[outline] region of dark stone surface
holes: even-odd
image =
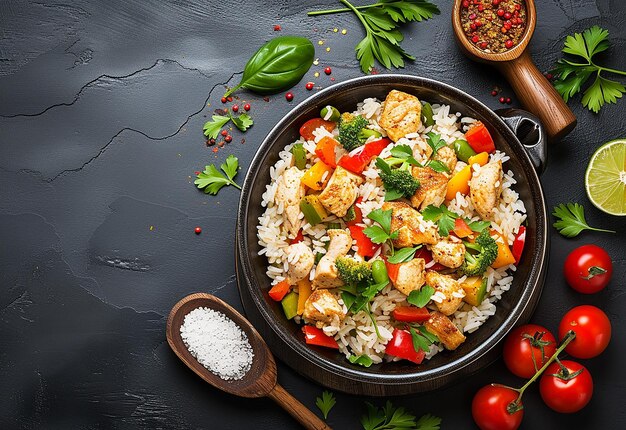
[[[234,277],[233,238],[238,192],[231,187],[212,198],[196,190],[192,183],[193,172],[212,162],[221,162],[231,152],[241,159],[240,181],[259,142],[280,116],[292,107],[280,93],[267,102],[252,93],[238,92],[239,99],[251,102],[255,126],[244,135],[234,131],[234,142],[215,154],[203,144],[201,125],[218,105],[225,83],[235,84],[246,61],[262,42],[279,34],[300,34],[314,41],[320,62],[304,78],[325,87],[331,84],[329,76],[312,77],[329,64],[337,81],[360,75],[352,49],[363,33],[354,17],[348,14],[309,19],[304,12],[314,7],[297,2],[203,2],[194,0],[165,2],[120,1],[98,2],[77,1],[62,3],[13,0],[0,3],[0,337],[0,428],[254,428],[298,428],[293,420],[269,400],[243,400],[217,392],[187,370],[167,347],[164,334],[165,317],[175,301],[194,291],[212,292],[241,310]],[[592,372],[596,388],[591,404],[579,413],[567,416],[552,413],[542,402],[535,386],[525,396],[524,428],[626,429],[626,371],[623,365],[626,299],[625,219],[607,216],[591,206],[584,193],[583,174],[590,155],[603,142],[626,135],[626,102],[605,107],[597,116],[585,110],[576,98],[571,104],[580,124],[564,142],[551,148],[549,165],[542,179],[549,207],[566,200],[584,203],[590,224],[620,231],[616,235],[586,233],[570,241],[553,231],[548,279],[534,321],[555,330],[565,310],[585,302],[601,306],[613,320],[613,341],[602,357],[582,361]],[[472,63],[460,55],[451,33],[448,2],[440,1],[442,16],[407,28],[404,47],[418,58],[404,72],[437,79],[461,88],[496,109],[501,106],[489,93],[495,84],[512,94],[504,79],[487,66]],[[546,71],[558,57],[564,36],[597,23],[610,30],[613,47],[603,59],[607,65],[626,70],[626,8],[622,0],[538,0],[538,26],[530,49],[539,68]],[[444,428],[473,428],[470,412],[472,394],[489,381],[521,385],[499,362],[461,384],[436,394],[393,399],[418,414],[429,412],[444,417]],[[567,253],[584,242],[602,245],[614,258],[615,272],[610,287],[595,296],[583,296],[568,288],[560,273]],[[334,428],[358,428],[366,399],[340,394],[328,421]],[[311,408],[322,388],[279,363],[279,382]],[[309,94],[302,83],[292,89],[298,102]],[[199,237],[192,231],[197,224],[204,229]],[[281,24],[282,33],[273,32],[273,24]],[[346,36],[331,30],[347,28]]]

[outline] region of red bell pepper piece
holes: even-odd
[[[281,301],[284,297],[290,290],[290,285],[287,280],[283,280],[272,287],[269,292],[269,296],[276,301]]]
[[[335,157],[335,148],[338,143],[335,139],[327,136],[321,139],[317,144],[315,150],[316,155],[320,158],[320,160],[331,167],[336,168],[337,165]]]
[[[349,228],[352,239],[356,241],[357,250],[357,254],[363,257],[373,257],[375,253],[380,246],[375,244],[363,233],[364,227],[356,225],[352,225],[347,228]]]
[[[456,218],[455,221],[454,232],[456,236],[460,238],[464,238],[469,236],[473,234],[473,232],[466,222],[461,218]]]
[[[465,137],[468,143],[477,154],[483,152],[491,153],[495,151],[495,145],[493,140],[486,126],[482,122],[478,121],[473,124],[465,134]]]
[[[396,264],[388,262],[387,258],[383,255],[383,259],[385,263],[389,278],[390,278],[391,282],[395,284],[398,274],[401,263]]]
[[[314,118],[307,121],[300,127],[299,134],[307,140],[314,140],[313,131],[320,127],[324,127],[327,131],[332,132],[336,126],[335,122],[326,121],[321,118]]]
[[[295,237],[296,238],[291,239],[289,243],[290,245],[295,244],[296,244],[303,241],[304,239],[303,233],[302,229],[300,229]]]
[[[390,355],[411,361],[419,365],[423,360],[425,356],[425,352],[421,350],[415,351],[413,344],[412,337],[409,331],[399,329],[395,328],[393,332],[392,338],[386,346],[386,353]]]
[[[520,226],[519,230],[513,242],[512,249],[512,253],[515,259],[516,264],[518,264],[521,258],[525,244],[526,236],[526,227]]]
[[[327,335],[320,329],[314,326],[309,325],[305,325],[302,329],[305,337],[305,342],[310,345],[314,345],[336,349],[340,349],[335,339]]]
[[[354,219],[346,222],[346,226],[350,226],[363,223],[363,217],[361,208],[357,205],[363,201],[362,197],[359,197],[352,206],[355,213],[355,215]]]
[[[342,167],[356,174],[361,174],[365,167],[387,147],[391,142],[391,140],[387,138],[383,138],[378,140],[370,142],[362,146],[362,150],[351,155],[349,154],[342,156],[337,164]]]
[[[398,306],[393,310],[392,315],[395,320],[401,322],[415,322],[422,323],[427,321],[430,319],[430,315],[429,311],[425,307],[419,308],[412,306]]]
[[[419,249],[418,249],[414,256],[414,258],[421,258],[425,260],[425,264],[427,265],[433,260],[432,253],[427,249],[423,247]],[[433,266],[428,268],[428,270],[433,270],[438,271],[442,270],[447,269],[447,267],[439,263],[435,263]]]

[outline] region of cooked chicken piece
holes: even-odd
[[[447,350],[454,350],[465,341],[465,337],[448,317],[439,312],[431,312],[431,318],[423,324],[429,332],[436,335]]]
[[[289,266],[287,275],[288,282],[292,285],[308,276],[313,266],[315,258],[313,252],[307,244],[303,242],[300,242],[295,244],[289,245],[286,249],[286,255],[288,256]],[[295,257],[295,262],[290,260]]]
[[[335,261],[339,256],[345,256],[352,246],[352,239],[350,235],[347,231],[339,229],[332,229],[327,232],[330,238],[330,241],[327,253],[322,257],[318,263],[312,285],[313,289],[322,288],[334,288],[343,285],[343,282],[339,279]]]
[[[421,214],[406,203],[394,201],[382,203],[382,210],[392,210],[391,232],[398,231],[398,237],[393,242],[394,246],[401,248],[421,244],[435,244],[439,239],[436,225],[427,224]]]
[[[489,219],[493,219],[493,209],[497,206],[502,189],[502,163],[499,159],[498,161],[489,163],[479,168],[478,172],[474,172],[469,184],[470,186],[470,197],[475,210],[480,214],[482,218]]]
[[[422,107],[417,97],[407,93],[395,90],[391,90],[388,94],[384,103],[384,107],[379,120],[379,124],[387,133],[391,140],[396,141],[410,133],[417,132],[421,124],[421,111]]]
[[[432,252],[433,260],[438,263],[451,268],[459,268],[463,263],[466,249],[463,243],[453,241],[449,238],[440,240],[438,243],[430,246],[430,251]]]
[[[455,279],[448,275],[443,275],[435,271],[426,271],[426,283],[445,296],[440,303],[434,300],[433,300],[439,311],[445,315],[451,315],[461,306],[465,293],[459,282]]]
[[[455,151],[451,148],[447,146],[443,146],[445,147],[440,148],[433,158],[435,160],[441,161],[448,168],[450,172],[453,172],[457,162],[457,157]]]
[[[357,197],[358,186],[362,184],[364,180],[361,176],[352,173],[342,167],[338,166],[332,175],[328,183],[322,192],[318,196],[319,201],[324,205],[324,207],[334,214],[339,217],[343,217],[355,201]]]
[[[423,209],[432,204],[432,205],[439,206],[444,202],[447,190],[448,177],[443,173],[437,172],[429,167],[413,167],[412,171],[412,175],[420,182],[420,186],[410,200],[413,207],[419,209]]]
[[[408,262],[402,263],[399,265],[397,277],[394,283],[392,282],[395,288],[407,296],[414,290],[418,290],[425,284],[425,276],[424,272],[425,268],[425,260],[421,258],[415,258]]]
[[[342,321],[345,316],[343,308],[333,294],[326,290],[314,290],[307,299],[304,306],[303,317],[309,320],[313,320],[322,323],[330,323],[335,315]]]
[[[284,225],[290,235],[295,236],[298,232],[302,224],[302,219],[300,219],[300,201],[305,195],[305,187],[300,180],[304,172],[294,166],[286,170],[278,182],[275,198],[276,203],[283,203],[283,215]]]

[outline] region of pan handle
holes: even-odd
[[[524,110],[515,108],[508,108],[506,109],[500,109],[495,111],[513,132],[525,148],[537,172],[540,174],[544,171],[547,160],[547,136],[545,130],[540,121],[536,116]]]

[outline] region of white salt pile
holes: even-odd
[[[201,307],[193,310],[186,315],[180,329],[182,338],[189,351],[203,366],[222,379],[227,380],[233,379],[237,380],[243,378],[251,367],[254,354],[251,346],[245,333],[235,322],[222,313],[208,308]]]

